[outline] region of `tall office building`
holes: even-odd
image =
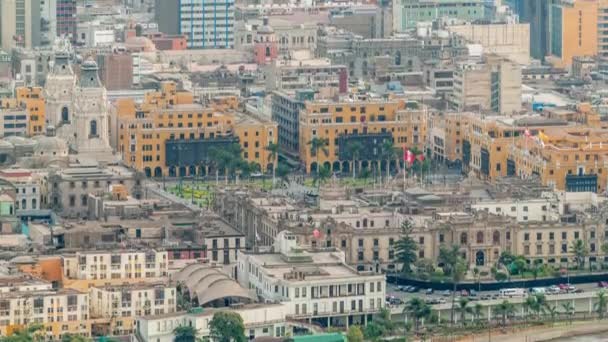
[[[393,0],[393,28],[397,31],[405,31],[415,28],[418,22],[431,21],[440,18],[456,18],[469,21],[483,20],[486,19],[486,11],[488,8],[486,0],[428,0],[424,1],[416,0],[401,0],[403,1]]]
[[[549,62],[555,66],[560,67],[570,67],[573,57],[582,56],[595,56],[598,51],[598,0],[571,0],[569,1],[563,1],[558,4],[553,4],[551,8],[551,55]]]
[[[551,5],[557,0],[507,0],[507,4],[519,15],[521,23],[530,23],[530,53],[533,58],[544,61],[545,57],[550,54],[550,43]]]
[[[56,0],[56,28],[57,36],[63,36],[63,35],[74,38],[75,40],[76,34],[77,21],[76,16],[76,0]]]
[[[0,0],[0,44],[1,48],[7,50],[17,46],[27,48],[35,47],[40,45],[40,28],[41,23],[40,16],[41,12],[40,5],[40,0]]]
[[[234,48],[234,0],[188,0],[176,1],[156,0],[155,12],[160,31],[169,34],[176,34],[185,35],[188,41],[187,45],[189,49]]]

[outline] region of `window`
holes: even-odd
[[[530,239],[530,235],[529,233],[525,233],[524,236],[524,241],[529,241]]]
[[[91,120],[90,123],[90,129],[89,136],[92,137],[96,137],[98,136],[97,125],[97,121],[95,120]]]
[[[542,241],[542,233],[537,233],[536,236],[536,240],[538,241]]]

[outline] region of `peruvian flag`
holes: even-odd
[[[530,137],[531,135],[531,134],[530,130],[526,128],[526,130],[524,132],[525,137]]]
[[[413,153],[408,149],[405,154],[405,161],[410,164],[410,165],[414,163],[415,157],[414,153]]]

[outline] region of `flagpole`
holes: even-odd
[[[403,168],[403,190],[405,194],[406,188],[406,162],[407,164],[406,157],[406,147],[404,143],[403,148],[403,159],[404,163]]]

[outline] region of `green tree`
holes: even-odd
[[[318,173],[320,169],[319,160],[319,152],[322,151],[326,157],[329,155],[329,151],[327,147],[329,144],[329,140],[326,138],[323,138],[315,137],[306,144],[310,145],[310,150],[311,156],[315,157],[315,160],[317,164],[316,172]]]
[[[368,323],[365,327],[364,332],[364,336],[366,340],[375,340],[382,336],[385,332],[383,327],[373,322],[372,323]]]
[[[353,165],[352,172],[353,170],[353,179],[357,178],[356,177],[356,163],[358,159],[360,154],[364,147],[363,146],[360,142],[355,141],[355,142],[350,143],[347,148],[350,156],[351,156]]]
[[[561,305],[564,315],[565,315],[570,323],[572,322],[572,317],[574,316],[575,310],[573,304],[570,302],[566,302]]]
[[[467,269],[465,262],[462,258],[460,252],[460,248],[456,244],[449,247],[441,246],[439,251],[438,262],[441,263],[445,274],[451,277],[452,285],[453,283],[451,312],[451,323],[454,324],[455,298],[458,285],[463,279]]]
[[[390,162],[395,159],[395,158],[397,154],[397,149],[395,148],[393,140],[389,139],[387,139],[383,141],[381,149],[381,154],[383,159],[386,160],[386,176],[387,182],[390,178]]]
[[[475,303],[475,304],[473,307],[473,315],[476,322],[478,325],[480,322],[480,318],[482,317],[483,305],[479,303]]]
[[[379,313],[375,318],[375,323],[382,327],[384,334],[389,334],[393,332],[394,328],[394,323],[392,322],[390,309],[385,308],[381,308]]]
[[[276,176],[284,182],[286,183],[288,182],[288,178],[287,178],[291,171],[289,167],[286,165],[282,163],[278,163],[278,165],[276,169]]]
[[[39,324],[31,324],[24,328],[20,329],[16,331],[10,336],[0,337],[0,342],[42,342],[45,338],[44,333],[44,329],[43,325]]]
[[[316,184],[319,191],[321,184],[331,177],[331,171],[329,167],[325,166],[321,166],[318,171],[314,176],[313,180],[313,184]]]
[[[428,319],[431,314],[431,307],[423,300],[417,297],[412,297],[406,304],[404,308],[403,313],[413,318],[414,322],[414,328],[417,333],[420,327],[420,323],[422,319]]]
[[[574,254],[574,257],[577,264],[577,268],[580,269],[578,270],[583,269],[585,263],[585,259],[589,252],[589,251],[586,244],[583,240],[579,239],[578,239],[574,241],[573,241],[570,247],[570,253]]]
[[[473,308],[469,306],[470,301],[469,299],[465,297],[461,297],[458,301],[458,310],[462,324],[464,327],[466,324],[466,318],[467,314],[472,314],[473,312]]]
[[[223,342],[244,342],[247,340],[244,333],[245,329],[242,317],[238,313],[223,311],[214,313],[212,320],[209,323],[210,336],[212,337],[214,341]]]
[[[603,290],[599,290],[601,291],[597,292],[596,297],[597,302],[595,304],[595,309],[600,319],[603,319],[608,305],[608,296],[607,296],[605,291]]]
[[[506,326],[506,322],[507,318],[511,316],[513,313],[515,309],[513,304],[506,300],[494,307],[494,311],[497,316],[501,319],[501,324],[503,327]]]
[[[400,240],[395,243],[396,259],[398,262],[402,264],[402,272],[407,274],[411,272],[411,265],[415,263],[417,259],[417,253],[418,245],[411,236],[411,232],[413,228],[412,221],[405,219],[401,225],[402,233]]]
[[[91,340],[81,335],[73,334],[64,334],[61,339],[62,342],[86,342],[91,341]]]
[[[195,342],[197,333],[198,333],[196,329],[192,326],[180,325],[173,330],[173,334],[175,335],[174,340],[176,342]]]
[[[546,312],[550,319],[552,324],[554,324],[555,321],[558,314],[558,311],[556,306],[554,305],[547,305],[546,308]]]
[[[273,171],[272,169],[273,175],[273,182],[272,180],[273,188],[276,184],[276,172],[278,164],[278,159],[277,159],[279,151],[279,145],[271,142],[264,148],[269,152],[270,156],[269,156],[272,161]]]
[[[347,341],[350,342],[363,342],[364,338],[363,333],[360,327],[356,325],[352,325],[348,330],[347,335]]]
[[[477,285],[478,291],[480,291],[480,272],[479,268],[475,267],[474,266],[473,271],[472,269]]]

